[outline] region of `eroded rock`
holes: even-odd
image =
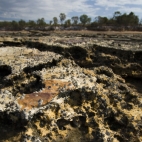
[[[109,41],[101,38],[105,37],[103,35],[99,39],[91,37],[78,37],[75,39],[69,36],[64,38],[56,36],[50,37],[39,37],[38,41],[34,37],[16,38],[1,38],[0,59],[0,85],[1,89],[0,96],[0,130],[1,134],[0,139],[2,141],[46,141],[70,141],[68,142],[96,141],[111,142],[120,141],[140,142],[142,139],[141,122],[142,124],[142,98],[140,93],[127,85],[123,76],[127,77],[131,76],[141,78],[141,48],[140,46],[134,49],[131,45],[127,45],[129,40],[123,40],[123,43],[116,44],[116,37],[108,35],[106,38],[110,38]],[[13,47],[11,43],[16,44],[12,41],[19,42],[20,47]],[[119,75],[114,74],[115,71]],[[7,46],[11,44],[12,47]]]

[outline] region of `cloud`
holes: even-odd
[[[140,6],[141,5],[142,7],[142,1],[140,0],[134,0],[136,1],[132,0],[112,0],[114,1],[110,0],[100,0],[102,1],[98,0],[94,0],[94,4],[99,6],[108,7],[120,7],[130,5],[136,6]]]
[[[123,7],[119,8],[119,11],[122,11],[127,13],[133,11],[131,12],[140,13],[142,12],[142,9],[139,7]]]
[[[39,18],[44,18],[48,21],[53,19],[53,17],[55,17],[59,18],[59,14],[61,13],[65,13],[67,17],[67,18],[71,18],[73,16],[79,16],[83,14],[87,14],[88,16],[93,18],[100,15],[101,16],[112,16],[112,14],[116,11],[121,11],[121,13],[125,12],[129,12],[132,11],[138,15],[141,15],[142,11],[141,9],[142,5],[142,0],[112,0],[64,0],[0,0],[0,20],[5,19],[9,20],[10,19],[17,19],[32,20],[36,20]]]
[[[96,7],[100,7],[101,10],[102,8],[103,13],[106,13],[101,15],[110,16],[108,17],[112,16],[115,11],[120,11],[122,13],[126,13],[133,12],[141,18],[142,8],[141,9],[142,5],[142,0],[112,0],[114,1],[110,0],[93,0],[95,8]]]
[[[35,20],[43,17],[48,20],[53,20],[51,19],[55,16],[59,18],[59,14],[61,13],[65,13],[69,18],[71,15],[71,13],[76,13],[76,15],[81,16],[77,14],[84,14],[84,13],[90,16],[92,16],[100,9],[98,8],[95,9],[93,5],[89,4],[88,4],[87,0],[59,0],[61,1],[55,0],[23,0],[10,0],[8,1],[4,0],[0,0],[0,17],[3,18],[23,19],[31,19]]]

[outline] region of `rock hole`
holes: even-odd
[[[67,129],[63,126],[70,124],[68,123],[70,122],[64,119],[59,119],[58,121],[57,119],[57,124],[59,129],[61,130],[65,130]]]
[[[125,78],[124,78],[126,82],[126,83],[129,87],[135,91],[139,92],[137,93],[142,93],[142,79],[141,78],[127,77]]]
[[[96,115],[95,114],[94,112],[89,112],[88,115],[88,117],[92,117]]]
[[[6,65],[1,65],[0,68],[0,77],[2,78],[11,74],[12,72],[12,70],[10,66]]]

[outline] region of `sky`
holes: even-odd
[[[95,18],[95,17],[100,16],[113,17],[113,13],[116,11],[120,11],[122,13],[127,12],[125,13],[133,12],[137,15],[138,15],[141,20],[142,16],[142,0],[0,0],[0,21],[7,20],[18,20],[22,19],[27,21],[30,20],[37,20],[38,18],[42,18],[42,17],[47,21],[53,20],[53,17],[57,17],[59,20],[59,14],[61,13],[65,13],[66,15],[66,19],[69,19],[74,16],[79,16],[83,14],[85,14],[92,18],[92,22]]]

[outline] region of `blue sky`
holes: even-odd
[[[46,21],[52,20],[54,16],[55,17],[59,18],[59,14],[61,13],[65,13],[67,17],[66,19],[68,19],[72,17],[73,16],[79,16],[83,14],[87,14],[88,16],[92,18],[92,22],[96,16],[103,16],[112,17],[114,12],[117,11],[121,11],[123,14],[124,12],[128,13],[132,11],[137,15],[138,15],[141,20],[142,16],[142,0],[0,0],[0,20],[18,20],[22,19],[27,20],[36,20],[40,18],[44,17]]]

